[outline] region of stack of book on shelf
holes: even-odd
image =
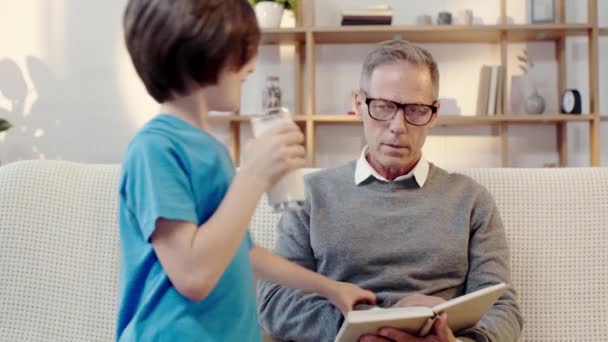
[[[388,5],[377,5],[361,8],[355,8],[343,10],[341,25],[389,25],[392,23],[393,9]]]
[[[481,68],[478,92],[476,115],[481,116],[493,116],[503,114],[503,91],[505,75],[505,71],[504,66],[498,65],[485,65]]]

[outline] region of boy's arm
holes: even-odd
[[[175,287],[183,296],[195,301],[202,300],[211,292],[230,263],[243,240],[247,227],[262,193],[271,185],[288,172],[304,165],[305,149],[301,146],[303,135],[295,124],[291,123],[271,128],[260,137],[252,140],[247,144],[244,158],[241,165],[241,170],[235,177],[222,201],[211,217],[200,227],[188,220],[179,221],[180,217],[166,217],[161,214],[150,215],[157,203],[139,203],[141,216],[146,216],[153,228],[149,236],[155,252],[164,270]],[[171,160],[173,167],[167,172],[148,175],[149,178],[161,178],[156,183],[163,184],[180,175],[170,171],[179,169],[179,164]],[[179,208],[188,204],[174,201],[156,194],[152,199],[156,201],[171,201],[170,205]],[[179,186],[182,192],[187,192],[188,179],[181,174]],[[158,163],[144,163],[143,170],[157,170]],[[162,159],[172,155],[166,153],[157,154],[156,159]],[[139,184],[140,191],[146,190],[146,184]],[[183,201],[191,200],[185,195],[178,198]]]
[[[155,230],[151,237],[152,244],[162,266],[172,283],[181,294],[194,301],[199,301],[206,297],[215,286],[236,253],[244,237],[248,223],[264,190],[262,183],[245,175],[237,174],[225,197],[216,211],[200,228],[191,222],[161,219],[157,221]]]
[[[343,314],[329,300],[318,295],[291,288],[262,279],[258,284],[257,292],[260,323],[268,334],[282,340],[315,341],[333,341],[343,320]],[[277,240],[275,248],[275,253],[313,272],[317,270],[316,262],[310,241],[310,193],[307,192],[307,199],[303,208],[287,211],[282,215],[277,228]]]
[[[316,293],[330,300],[344,315],[352,309],[355,303],[362,302],[375,303],[375,296],[372,292],[364,290],[355,285],[329,279],[317,273],[311,271],[285,259],[259,246],[255,246],[251,251],[251,259],[255,273],[261,277],[274,283],[283,285],[293,289],[296,288],[308,292]]]

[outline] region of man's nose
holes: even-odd
[[[406,132],[408,123],[405,119],[405,115],[404,114],[403,109],[399,108],[393,119],[390,121],[390,125],[389,127],[392,132],[397,133],[402,133]]]

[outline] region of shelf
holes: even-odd
[[[267,45],[289,43],[304,42],[306,35],[306,29],[302,28],[282,28],[278,29],[263,29],[262,33],[261,44]]]
[[[568,36],[582,36],[587,35],[592,26],[588,24],[529,24],[527,25],[509,25],[505,26],[507,34],[507,40],[513,42],[540,41],[553,41]]]
[[[250,122],[252,115],[228,115],[226,116],[209,116],[209,122],[214,124],[223,123],[232,123],[237,122],[242,123],[246,123]],[[294,115],[294,121],[299,122],[306,122],[306,115]]]
[[[600,28],[599,30],[599,34],[602,35],[608,35],[608,27],[604,28]]]
[[[537,41],[551,41],[567,36],[583,36],[593,27],[587,24],[530,24],[528,25],[475,25],[471,26],[457,25],[411,26],[347,26],[312,28],[316,43],[373,43],[396,38],[400,38],[414,42],[433,43],[498,43],[504,32],[508,41],[514,42]]]
[[[553,123],[591,121],[590,115],[568,115],[558,114],[550,115],[544,114],[542,115],[522,115],[486,116],[472,116],[440,115],[438,119],[437,126],[474,126],[491,125],[504,123],[515,124],[548,124]],[[313,115],[313,121],[319,123],[331,124],[350,123],[356,124],[362,122],[357,116],[349,115]]]
[[[544,114],[540,115],[506,115],[494,117],[495,118],[502,122],[510,123],[515,124],[520,123],[524,124],[529,123],[535,123],[539,124],[548,123],[554,123],[577,122],[588,122],[592,120],[591,115],[578,115],[556,114]]]
[[[318,114],[312,116],[313,122],[320,123],[336,124],[343,123],[360,123],[361,121],[358,116],[354,115],[342,114],[334,115]]]
[[[591,116],[587,115],[544,114],[540,115],[523,115],[476,116],[452,115],[440,115],[438,119],[437,126],[481,126],[496,125],[504,123],[509,124],[545,124],[575,122],[587,122],[592,120]],[[360,124],[361,120],[355,115],[339,114],[335,115],[318,114],[313,116],[299,115],[294,116],[294,121],[301,123],[311,121],[318,124]],[[227,116],[210,116],[208,121],[212,124],[245,123],[249,123],[251,119],[251,115],[231,115]],[[602,116],[601,121],[608,121],[608,116]]]
[[[500,30],[495,26],[478,25],[474,26],[440,26],[346,26],[317,28],[313,29],[313,34],[317,43],[376,43],[382,41],[399,38],[413,42],[435,43],[438,42],[498,42],[500,38]]]
[[[608,121],[608,115],[601,115],[600,118],[601,121]]]

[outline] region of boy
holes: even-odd
[[[129,145],[123,164],[120,189],[120,221],[121,263],[117,339],[121,341],[260,341],[253,287],[252,267],[263,278],[324,296],[345,313],[358,301],[375,301],[374,294],[353,285],[334,281],[291,263],[253,244],[246,227],[262,194],[286,173],[304,165],[303,136],[295,124],[283,125],[250,142],[245,151],[240,172],[236,174],[226,148],[206,132],[208,110],[231,111],[238,109],[241,84],[253,68],[260,36],[254,12],[247,0],[129,0],[124,19],[126,44],[136,70],[151,96],[161,104],[161,113],[138,132]]]

